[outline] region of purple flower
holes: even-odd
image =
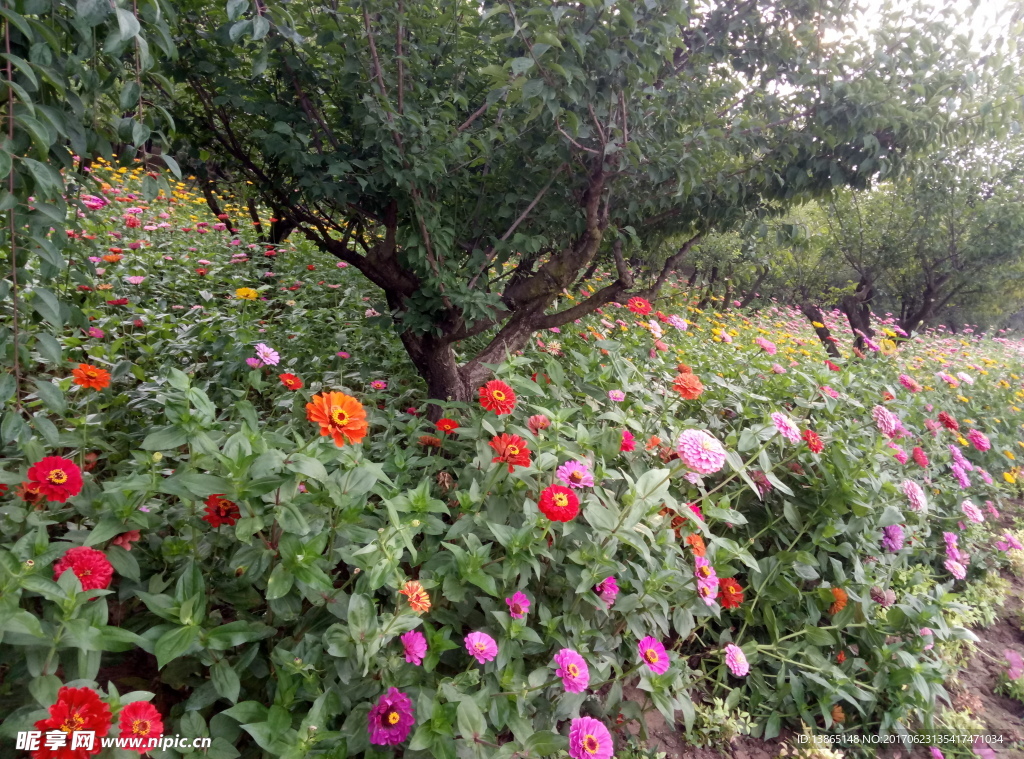
[[[504,599],[509,608],[510,614],[512,618],[521,619],[525,617],[529,611],[531,603],[527,596],[518,590],[511,597]]]
[[[427,651],[427,642],[425,637],[422,632],[413,630],[403,634],[400,638],[404,648],[405,662],[416,665],[420,665]]]
[[[943,752],[939,748],[932,746],[929,748],[932,759],[945,759]]]
[[[594,484],[593,476],[587,464],[575,460],[567,462],[556,470],[555,476],[567,486],[571,488],[577,488],[592,487]]]
[[[677,451],[684,464],[690,469],[700,474],[711,474],[717,472],[724,466],[726,459],[726,453],[720,442],[708,433],[702,430],[690,429],[681,433],[677,441]]]
[[[651,636],[647,636],[638,643],[638,650],[642,659],[650,671],[658,675],[662,674],[668,670],[670,665],[670,661],[664,645],[655,638]]]
[[[269,366],[274,366],[279,363],[280,357],[277,352],[265,344],[260,343],[255,346],[255,348],[258,358],[265,364]]]
[[[607,728],[599,721],[590,717],[581,717],[572,720],[570,724],[569,739],[569,756],[573,759],[612,759],[614,748],[612,737]]]
[[[1024,674],[1024,660],[1019,652],[1011,649],[1007,649],[1002,653],[1009,665],[1007,672],[1007,676],[1009,680],[1019,680]]]
[[[899,551],[903,548],[905,539],[904,533],[902,527],[897,524],[889,525],[883,528],[883,532],[882,547],[886,550],[894,553]]]
[[[254,369],[260,368],[263,364],[259,359],[254,357],[251,357],[246,359],[248,366]]]
[[[719,579],[713,567],[707,559],[701,556],[695,556],[695,577],[697,581],[698,594],[707,606],[712,606],[716,603],[719,587]]]
[[[970,487],[971,483],[964,470],[960,465],[955,463],[951,465],[951,472],[958,481],[962,489]]]
[[[409,697],[392,686],[369,711],[368,718],[368,730],[370,734],[370,743],[377,745],[396,745],[404,741],[408,736],[415,722],[412,703]]]
[[[594,590],[605,604],[608,610],[613,605],[619,592],[619,588],[615,577],[608,577],[596,586]]]
[[[562,679],[565,690],[572,693],[581,693],[586,689],[589,683],[589,671],[586,662],[580,654],[573,649],[563,648],[555,655],[554,660],[558,667],[555,674]]]
[[[731,643],[725,646],[725,661],[730,671],[734,676],[739,677],[746,676],[749,672],[749,664],[741,648]]]
[[[495,640],[487,634],[482,632],[471,632],[465,638],[465,646],[470,655],[477,659],[479,663],[483,664],[494,659],[499,651]]]

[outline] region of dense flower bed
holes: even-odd
[[[34,316],[24,355],[25,414],[9,405],[0,424],[0,662],[3,741],[21,730],[94,729],[97,734],[212,736],[211,757],[381,756],[400,746],[407,756],[455,757],[459,744],[477,744],[489,756],[610,757],[644,706],[623,700],[624,686],[636,681],[654,708],[696,735],[712,706],[767,737],[801,722],[823,732],[927,732],[952,662],[950,645],[971,635],[947,614],[966,585],[1021,548],[1015,535],[992,529],[1002,499],[1015,493],[1023,437],[1022,344],[1015,336],[932,331],[903,343],[888,319],[865,355],[828,360],[809,322],[787,307],[699,312],[680,284],[655,304],[635,297],[564,329],[539,334],[531,350],[508,358],[471,404],[448,403],[439,423],[426,420],[426,400],[389,329],[386,309],[353,272],[298,243],[267,247],[215,220],[183,184],[171,202],[142,203],[132,191],[141,174],[98,169],[105,185],[88,195],[66,272],[38,268],[25,288]],[[837,313],[825,315],[841,346],[851,341]],[[14,394],[13,376],[0,379],[5,402]],[[42,748],[36,756],[86,756]]]

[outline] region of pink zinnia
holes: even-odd
[[[102,339],[104,336],[104,332],[100,329],[95,327],[91,327],[88,331],[88,335],[93,338]]]
[[[926,467],[930,464],[927,456],[921,447],[913,447],[912,456],[915,462],[921,467]]]
[[[581,693],[586,689],[589,683],[589,672],[587,664],[581,655],[573,649],[563,648],[554,656],[554,660],[558,667],[555,674],[562,679],[565,690],[572,693]]]
[[[420,665],[427,651],[427,642],[425,637],[422,632],[413,630],[403,634],[400,638],[404,648],[405,662],[416,665]]]
[[[628,430],[622,430],[620,446],[620,452],[632,452],[635,448],[635,439],[632,433]]]
[[[918,382],[908,375],[902,374],[898,377],[899,383],[912,392],[920,392],[923,388]]]
[[[1024,674],[1024,659],[1017,651],[1010,649],[1005,649],[1003,655],[1009,665],[1007,672],[1008,679],[1012,681],[1020,679]]]
[[[608,577],[595,587],[595,591],[606,605],[609,610],[613,604],[619,592],[619,588],[615,577]]]
[[[893,413],[881,406],[876,405],[871,412],[872,417],[881,432],[887,437],[891,438],[895,436],[900,426],[899,419]]]
[[[909,501],[910,509],[915,512],[920,512],[926,509],[927,503],[924,491],[917,483],[909,480],[903,482],[901,487],[902,491]]]
[[[651,636],[647,636],[638,643],[638,650],[642,659],[650,671],[656,674],[662,674],[669,669],[670,663],[666,650],[663,644],[655,638]]]
[[[983,433],[976,429],[972,429],[967,433],[967,438],[977,450],[983,452],[988,451],[991,447],[990,441]]]
[[[610,390],[608,394],[609,399],[616,402],[620,402],[625,400],[625,393],[621,390]]]
[[[755,341],[757,345],[770,355],[775,355],[777,351],[776,345],[763,337],[758,337]]]
[[[961,511],[972,523],[984,523],[984,517],[976,505],[975,506],[968,498],[961,503]]]
[[[715,604],[719,589],[719,579],[713,567],[707,559],[701,556],[695,556],[695,577],[697,580],[698,595],[702,598],[706,605],[711,606]]]
[[[483,664],[494,659],[498,652],[498,647],[494,639],[486,633],[480,632],[472,632],[465,637],[465,646],[467,650],[479,663]]]
[[[146,278],[145,276],[132,275],[126,278],[127,282],[133,285],[138,285],[142,283]]]
[[[749,664],[741,648],[731,643],[725,646],[725,661],[730,671],[734,676],[739,677],[746,676],[749,672]]]
[[[525,618],[529,610],[531,603],[527,596],[518,590],[510,597],[505,599],[507,606],[508,604],[510,614],[512,618],[519,619]]]
[[[382,390],[387,388],[387,382],[383,380],[375,380],[370,383],[372,389]]]
[[[701,474],[711,474],[717,472],[724,466],[726,459],[726,452],[717,439],[705,431],[692,429],[682,432],[677,441],[677,451],[684,464],[690,469]]]
[[[593,476],[587,464],[574,460],[567,462],[556,470],[555,476],[567,486],[573,488],[593,487],[594,483]]]
[[[590,717],[582,717],[571,720],[569,736],[569,756],[573,759],[612,759],[614,748],[612,737],[607,728],[599,721]]]
[[[278,364],[280,359],[279,354],[274,350],[265,344],[260,343],[255,346],[255,350],[260,361],[269,366],[274,366]]]
[[[829,386],[827,385],[822,385],[819,389],[822,393],[836,400],[839,396],[839,393]]]
[[[957,579],[962,581],[966,576],[966,568],[958,562],[948,558],[944,563],[945,568]]]
[[[775,412],[771,414],[771,419],[775,427],[779,434],[791,443],[795,444],[799,444],[801,440],[799,428],[796,425],[788,416],[779,412]]]
[[[415,722],[412,703],[408,696],[392,686],[370,710],[368,716],[368,730],[370,734],[370,743],[377,745],[396,745],[404,741],[408,736]]]
[[[1004,534],[1002,539],[995,542],[995,547],[1002,552],[1007,552],[1011,550],[1024,550],[1024,546],[1013,534],[1007,531]]]

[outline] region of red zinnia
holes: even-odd
[[[448,418],[442,418],[436,422],[435,427],[441,432],[445,434],[450,434],[456,430],[459,426],[458,421]]]
[[[83,483],[80,470],[71,460],[55,456],[50,456],[42,459],[28,470],[28,479],[30,486],[34,487],[49,500],[63,503],[70,497],[77,495],[81,491]]]
[[[68,549],[62,557],[54,566],[54,578],[55,582],[69,568],[81,582],[83,590],[105,589],[109,586],[113,576],[113,568],[103,552],[89,547],[80,546]]]
[[[579,501],[575,493],[569,488],[557,485],[551,485],[542,491],[538,505],[541,512],[551,521],[568,522],[575,518],[579,512]]]
[[[213,494],[206,501],[205,515],[201,517],[216,529],[223,524],[230,526],[235,525],[241,515],[238,505],[227,499],[221,494]]]
[[[160,712],[150,703],[142,701],[136,701],[128,704],[122,709],[119,718],[120,738],[125,739],[137,739],[139,746],[125,745],[130,750],[134,750],[142,754],[149,750],[149,738],[159,739],[163,734],[164,727]]]
[[[283,373],[279,375],[280,382],[290,390],[294,391],[300,389],[304,386],[303,381],[296,375],[289,373]]]
[[[627,308],[634,313],[641,315],[646,315],[652,312],[652,305],[645,299],[638,296],[629,299],[627,303]]]
[[[959,425],[956,419],[946,412],[939,412],[938,419],[945,428],[955,431],[959,431]]]
[[[53,731],[60,731],[66,734],[67,740],[64,746],[56,749],[41,748],[31,754],[34,759],[86,759],[90,756],[100,753],[103,744],[98,739],[108,735],[111,723],[111,715],[109,706],[101,700],[96,692],[88,688],[71,688],[64,686],[59,689],[56,703],[49,707],[49,717],[35,723],[34,728],[44,734]],[[95,732],[96,739],[92,749],[79,748],[71,749],[71,732]]]
[[[530,466],[530,453],[527,442],[519,436],[504,434],[494,437],[489,444],[498,455],[493,458],[492,462],[508,463],[508,472],[513,472],[515,466]]]
[[[512,388],[500,380],[491,380],[479,389],[479,396],[480,404],[484,409],[493,411],[498,415],[511,413],[516,403],[516,395]]]
[[[832,371],[837,372],[841,371],[841,368],[829,360],[826,360],[825,365],[826,363],[827,368]]]
[[[916,464],[922,467],[926,467],[930,464],[927,456],[921,447],[915,447],[912,452],[912,456]]]
[[[744,599],[743,592],[743,588],[734,578],[720,578],[719,583],[719,593],[718,600],[721,606],[726,609],[738,608],[742,603]]]
[[[126,305],[130,302],[128,298],[117,298],[119,299],[108,300],[106,301],[107,305],[116,306],[121,306]]]
[[[824,445],[817,433],[810,429],[805,429],[801,435],[807,444],[812,453],[820,453],[823,449]]]

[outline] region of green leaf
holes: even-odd
[[[76,9],[76,16],[79,21],[87,27],[94,27],[103,21],[109,12],[111,7],[110,3],[106,0],[77,0]]]
[[[215,628],[206,633],[206,646],[213,650],[223,650],[269,637],[275,633],[277,629],[258,622],[235,621]]]
[[[487,726],[483,714],[475,701],[468,697],[459,702],[457,710],[457,721],[459,732],[465,740],[473,742],[485,734]]]
[[[189,438],[186,433],[176,426],[168,426],[154,431],[148,434],[140,446],[143,450],[156,451],[163,451],[175,449],[187,443]]]
[[[226,7],[227,14],[229,21],[237,21],[249,7],[249,3],[248,0],[228,0]]]
[[[284,462],[284,467],[290,471],[303,474],[322,483],[326,482],[328,477],[325,467],[321,462],[314,458],[306,455],[298,454],[291,454]]]
[[[540,730],[532,734],[526,741],[524,745],[525,750],[540,757],[547,756],[568,748],[568,741],[566,737],[546,730]]]
[[[190,626],[175,628],[163,634],[156,642],[154,650],[157,660],[158,669],[162,669],[166,664],[191,650],[199,638],[199,627]]]
[[[116,6],[115,11],[117,16],[119,35],[122,42],[130,40],[140,33],[141,27],[139,22],[135,15],[130,11]]]
[[[66,410],[67,406],[64,394],[61,389],[51,382],[38,379],[35,383],[37,395],[50,410],[58,414],[63,414]]]
[[[63,321],[61,313],[60,305],[55,295],[49,290],[41,288],[33,289],[32,306],[39,315],[53,326],[59,329],[63,329]]]
[[[240,691],[240,681],[238,675],[232,668],[225,658],[214,663],[210,670],[211,680],[218,694],[233,703],[236,702]]]

